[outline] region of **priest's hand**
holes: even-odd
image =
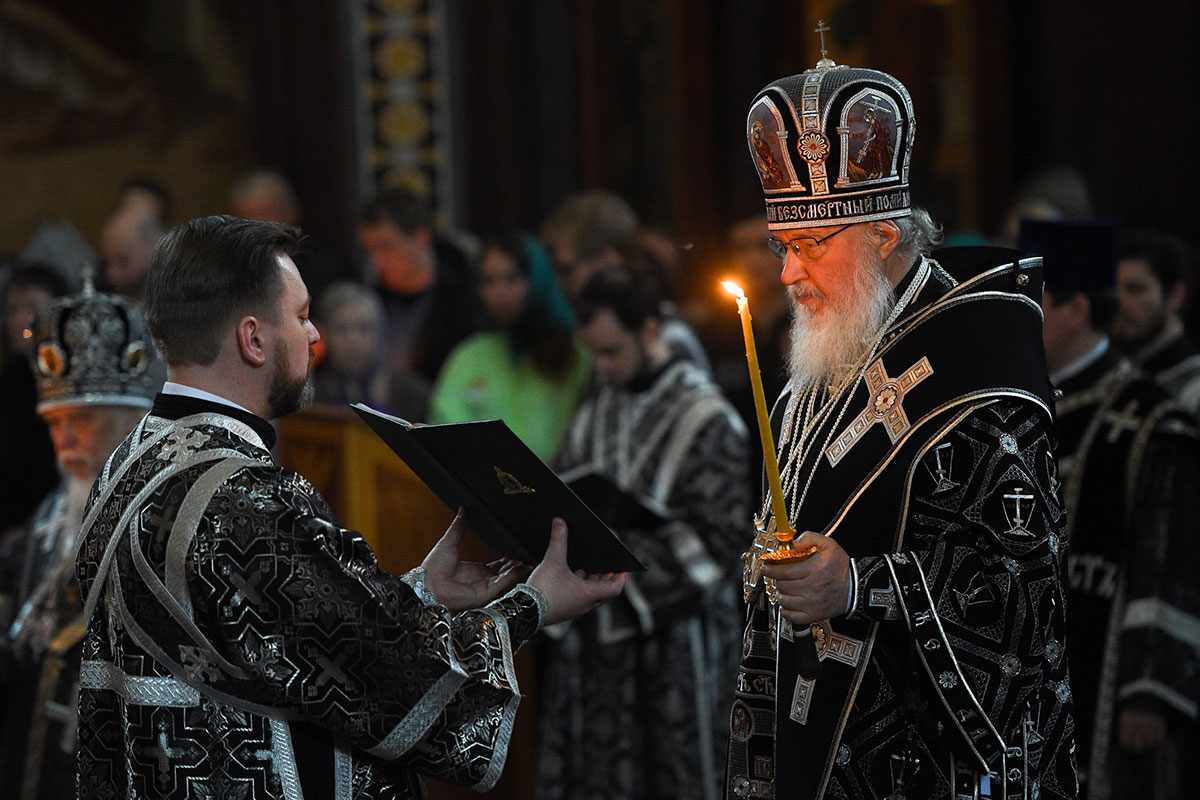
[[[804,560],[789,564],[777,564],[763,561],[762,574],[775,580],[779,595],[779,605],[783,616],[796,625],[800,626],[846,614],[850,585],[850,558],[835,540],[811,531],[796,537],[794,544],[795,550],[804,551],[816,546],[818,551]]]
[[[497,560],[485,565],[460,560],[459,545],[467,524],[465,510],[460,508],[453,522],[422,563],[425,570],[427,587],[448,610],[456,612],[485,605],[511,589],[528,573],[528,568],[508,559]]]
[[[552,524],[549,544],[543,559],[530,575],[527,582],[541,591],[547,600],[549,611],[542,624],[548,625],[570,619],[588,611],[619,595],[624,586],[625,573],[587,574],[580,570],[572,572],[567,564],[567,526],[563,520],[555,518]]]

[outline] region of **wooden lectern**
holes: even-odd
[[[316,406],[278,420],[278,442],[275,454],[279,464],[306,477],[327,500],[343,527],[358,531],[373,549],[382,568],[399,575],[418,565],[453,520],[454,513],[349,409]],[[534,762],[534,670],[532,648],[527,646],[518,652],[515,664],[522,697],[502,779],[488,797],[499,800],[531,797]],[[469,789],[426,778],[429,800],[464,800],[481,797]],[[461,550],[464,560],[487,562],[498,557],[476,538],[465,536]]]

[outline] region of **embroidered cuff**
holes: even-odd
[[[426,571],[424,567],[418,566],[401,576],[401,581],[410,586],[426,606],[437,606],[441,604],[434,593],[428,588]]]
[[[853,587],[851,594],[851,606],[847,614],[849,618],[859,620],[890,621],[900,621],[900,616],[888,566],[888,556],[880,555],[858,557],[851,561]]]
[[[520,583],[505,596],[509,597],[515,594],[522,593],[528,595],[536,604],[538,611],[538,627],[540,630],[549,614],[549,604],[541,590],[527,583]]]

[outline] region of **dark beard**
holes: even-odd
[[[1130,337],[1118,336],[1114,335],[1113,338],[1120,349],[1126,353],[1136,354],[1160,337],[1167,326],[1168,316],[1164,313],[1162,317],[1151,324],[1144,333]]]
[[[303,378],[289,381],[285,371],[286,358],[278,358],[267,398],[267,407],[270,419],[276,419],[295,413],[311,404],[314,394],[314,385],[311,379],[311,369],[307,370]]]

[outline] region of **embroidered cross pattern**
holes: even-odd
[[[925,461],[925,465],[936,482],[933,494],[940,494],[952,490],[960,485],[950,479],[953,461],[953,445],[949,442],[945,442],[934,448],[931,454]]]
[[[348,678],[342,669],[347,657],[345,652],[332,661],[325,656],[320,654],[316,655],[315,659],[322,672],[314,682],[316,687],[323,687],[331,678],[344,685],[348,682]]]
[[[813,632],[819,659],[823,662],[830,659],[855,668],[863,655],[864,641],[834,632],[828,621],[813,624]],[[797,676],[789,714],[790,718],[800,724],[805,724],[812,700],[816,680]]]
[[[210,682],[220,680],[223,676],[219,666],[209,655],[205,650],[199,647],[179,645],[180,662],[185,672],[193,681]]]
[[[882,422],[891,442],[895,443],[911,426],[903,405],[904,396],[914,387],[934,373],[929,360],[923,357],[896,379],[889,378],[881,359],[876,360],[866,371],[864,378],[869,391],[867,407],[849,426],[825,452],[831,466],[836,466],[871,427]]]
[[[145,753],[157,761],[158,772],[164,777],[170,772],[171,759],[183,757],[186,753],[186,749],[181,747],[171,747],[166,730],[161,730],[157,738],[158,744],[152,747],[146,748]]]
[[[1010,535],[1028,536],[1032,535],[1025,526],[1032,514],[1032,507],[1027,510],[1026,503],[1032,503],[1036,500],[1032,494],[1027,494],[1021,486],[1017,486],[1014,492],[1003,494],[1003,500],[1005,501],[1004,510],[1010,526],[1006,532]]]
[[[191,428],[185,428],[169,435],[166,442],[156,458],[160,460],[179,463],[190,454],[197,451],[209,440],[209,436]]]
[[[899,619],[899,610],[894,591],[891,589],[885,589],[871,588],[869,595],[868,605],[871,607],[881,608],[885,609],[884,614],[885,619],[892,620]]]
[[[262,572],[253,572],[248,580],[237,574],[230,575],[230,581],[237,589],[233,597],[233,603],[239,605],[244,601],[257,605],[263,601],[257,591],[262,578]]]
[[[1139,404],[1135,398],[1129,402],[1121,412],[1111,409],[1107,410],[1102,421],[1111,426],[1106,437],[1109,444],[1115,443],[1124,431],[1136,432],[1144,421],[1134,413]]]
[[[152,513],[149,518],[149,523],[155,527],[155,531],[153,541],[157,543],[163,541],[172,530],[179,507],[173,506],[164,509],[161,513]]]

